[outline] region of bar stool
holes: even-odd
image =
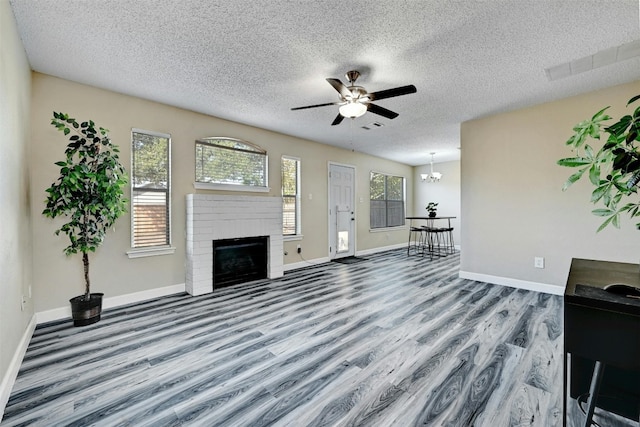
[[[432,260],[434,255],[439,257],[455,253],[455,248],[453,238],[453,227],[438,227],[422,226],[425,236],[425,249],[430,255]]]
[[[412,248],[416,254],[424,254],[424,230],[420,227],[410,227],[410,231],[408,244],[407,251],[407,255],[409,255]]]
[[[438,228],[430,226],[421,226],[424,234],[424,250],[423,255],[427,252],[432,260],[434,256],[440,256],[439,252],[441,237],[440,233]]]
[[[446,228],[442,228],[443,236],[445,239],[445,250],[448,254],[452,254],[455,253],[455,248],[453,236],[453,227],[444,227]]]

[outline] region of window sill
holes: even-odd
[[[154,256],[171,255],[175,253],[176,248],[171,246],[164,246],[160,247],[140,248],[131,249],[126,252],[127,256],[131,259],[138,258]]]
[[[232,191],[249,192],[257,192],[266,193],[270,191],[270,187],[262,187],[245,185],[231,184],[207,183],[198,182],[194,182],[195,189],[212,190]]]

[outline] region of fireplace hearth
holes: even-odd
[[[262,236],[258,237],[253,237],[213,240],[213,290],[221,287],[267,278],[268,236]]]

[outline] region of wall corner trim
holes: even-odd
[[[564,295],[565,286],[560,286],[536,282],[526,281],[518,279],[483,274],[464,271],[459,271],[459,277],[461,278],[505,286],[556,295]]]
[[[34,314],[26,328],[7,370],[0,384],[0,421],[2,421],[6,406],[23,360],[31,338],[35,330],[36,324],[37,316]]]

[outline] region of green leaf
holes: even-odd
[[[581,145],[585,138],[585,137],[584,133],[577,133],[573,135],[566,141],[566,143],[564,144],[572,146],[577,147]]]
[[[628,101],[627,106],[628,106],[639,99],[640,99],[640,95],[637,95],[635,96]]]
[[[600,208],[601,209],[596,209],[592,210],[592,214],[597,216],[601,216],[602,217],[611,215],[615,213],[616,212],[610,209],[606,209]]]
[[[607,220],[603,222],[597,230],[596,232],[600,232],[601,231],[607,226],[611,223],[614,217],[615,216],[612,216],[607,219]]]
[[[571,158],[566,158],[558,160],[557,163],[558,165],[566,167],[577,167],[581,166],[590,165],[592,162],[592,160],[588,158],[580,157],[573,157]]]
[[[594,185],[598,185],[600,181],[600,168],[598,164],[594,163],[589,169],[589,178],[592,184]]]
[[[607,184],[599,186],[592,192],[591,201],[592,203],[596,203],[598,201],[604,196],[606,192],[610,191],[610,186],[607,182]]]
[[[591,146],[587,144],[586,144],[584,148],[586,156],[586,158],[591,159],[593,159],[594,155],[594,152]]]
[[[599,111],[592,117],[592,121],[602,121],[611,119],[611,117],[605,114],[604,114],[606,110],[610,108],[610,106],[607,106]]]
[[[566,191],[570,186],[581,178],[584,173],[588,168],[584,168],[575,173],[570,176],[564,184],[562,188],[562,191]]]
[[[621,118],[618,122],[607,128],[605,130],[610,133],[617,135],[621,135],[628,127],[631,123],[633,118],[629,115],[625,115],[625,116]]]

